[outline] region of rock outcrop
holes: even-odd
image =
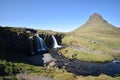
[[[29,39],[28,37],[36,33],[36,30],[23,28],[19,28],[7,27],[0,27],[0,48],[1,54],[0,58],[2,59],[15,60],[26,56],[28,52],[29,53],[30,51],[30,46]]]
[[[61,44],[62,40],[63,34],[54,33],[56,34],[39,33],[37,31],[37,30],[27,28],[23,28],[7,27],[0,27],[0,53],[1,51],[0,56],[1,54],[0,59],[11,60],[18,60],[26,57],[30,55],[31,53],[30,37],[32,36],[33,38],[33,46],[34,52],[38,52],[36,50],[36,46],[37,44],[34,36],[36,33],[40,34],[39,35],[45,42],[47,46],[47,47],[52,48],[53,44],[53,41],[52,36],[53,34],[56,38],[58,42],[58,44]]]

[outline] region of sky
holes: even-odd
[[[93,13],[98,13],[102,15],[104,19],[108,21],[110,23],[118,27],[120,27],[120,0],[0,0],[0,25],[3,26],[21,27],[37,29],[50,30],[64,32],[68,32],[73,30],[83,25]]]

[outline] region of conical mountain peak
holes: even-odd
[[[104,32],[102,33],[106,32],[104,33],[109,32],[110,33],[111,31],[111,33],[115,31],[116,31],[116,27],[112,25],[105,20],[103,18],[100,14],[96,13],[94,13],[94,14],[90,16],[87,22],[83,25],[75,30],[74,31],[75,33],[86,32],[86,33],[89,32],[97,32],[99,33]]]
[[[100,14],[96,13],[95,13],[89,17],[89,19],[86,24],[90,24],[99,23],[107,23],[107,21],[103,19],[103,18]]]

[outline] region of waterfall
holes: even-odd
[[[59,46],[56,39],[52,34],[53,41],[54,43],[53,48],[62,48],[62,46],[60,44]]]
[[[30,43],[31,54],[34,54],[33,45],[33,37],[31,37],[33,36],[29,37]]]
[[[38,51],[43,51],[48,50],[48,49],[43,39],[40,37],[38,36],[40,35],[36,34],[37,44],[37,51],[40,52]]]

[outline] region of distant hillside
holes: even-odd
[[[73,52],[71,53],[75,53],[75,51],[79,51],[75,54],[79,54],[78,55],[77,57],[82,60],[87,60],[88,56],[86,59],[84,57],[84,59],[79,56],[82,56],[84,54],[91,56],[92,55],[101,57],[97,54],[103,55],[104,54],[108,56],[109,55],[113,56],[117,56],[117,58],[120,54],[120,28],[118,28],[112,25],[105,20],[103,18],[100,14],[96,13],[94,13],[88,20],[85,24],[73,31],[68,33],[66,37],[63,39],[63,43],[67,45],[67,47],[68,45],[71,51],[73,48]],[[93,58],[93,59],[91,57],[90,61],[92,60],[92,61],[96,60]],[[69,57],[71,56],[66,54],[67,57]],[[64,50],[62,50],[63,52],[64,55]],[[98,61],[100,61],[99,59]]]

